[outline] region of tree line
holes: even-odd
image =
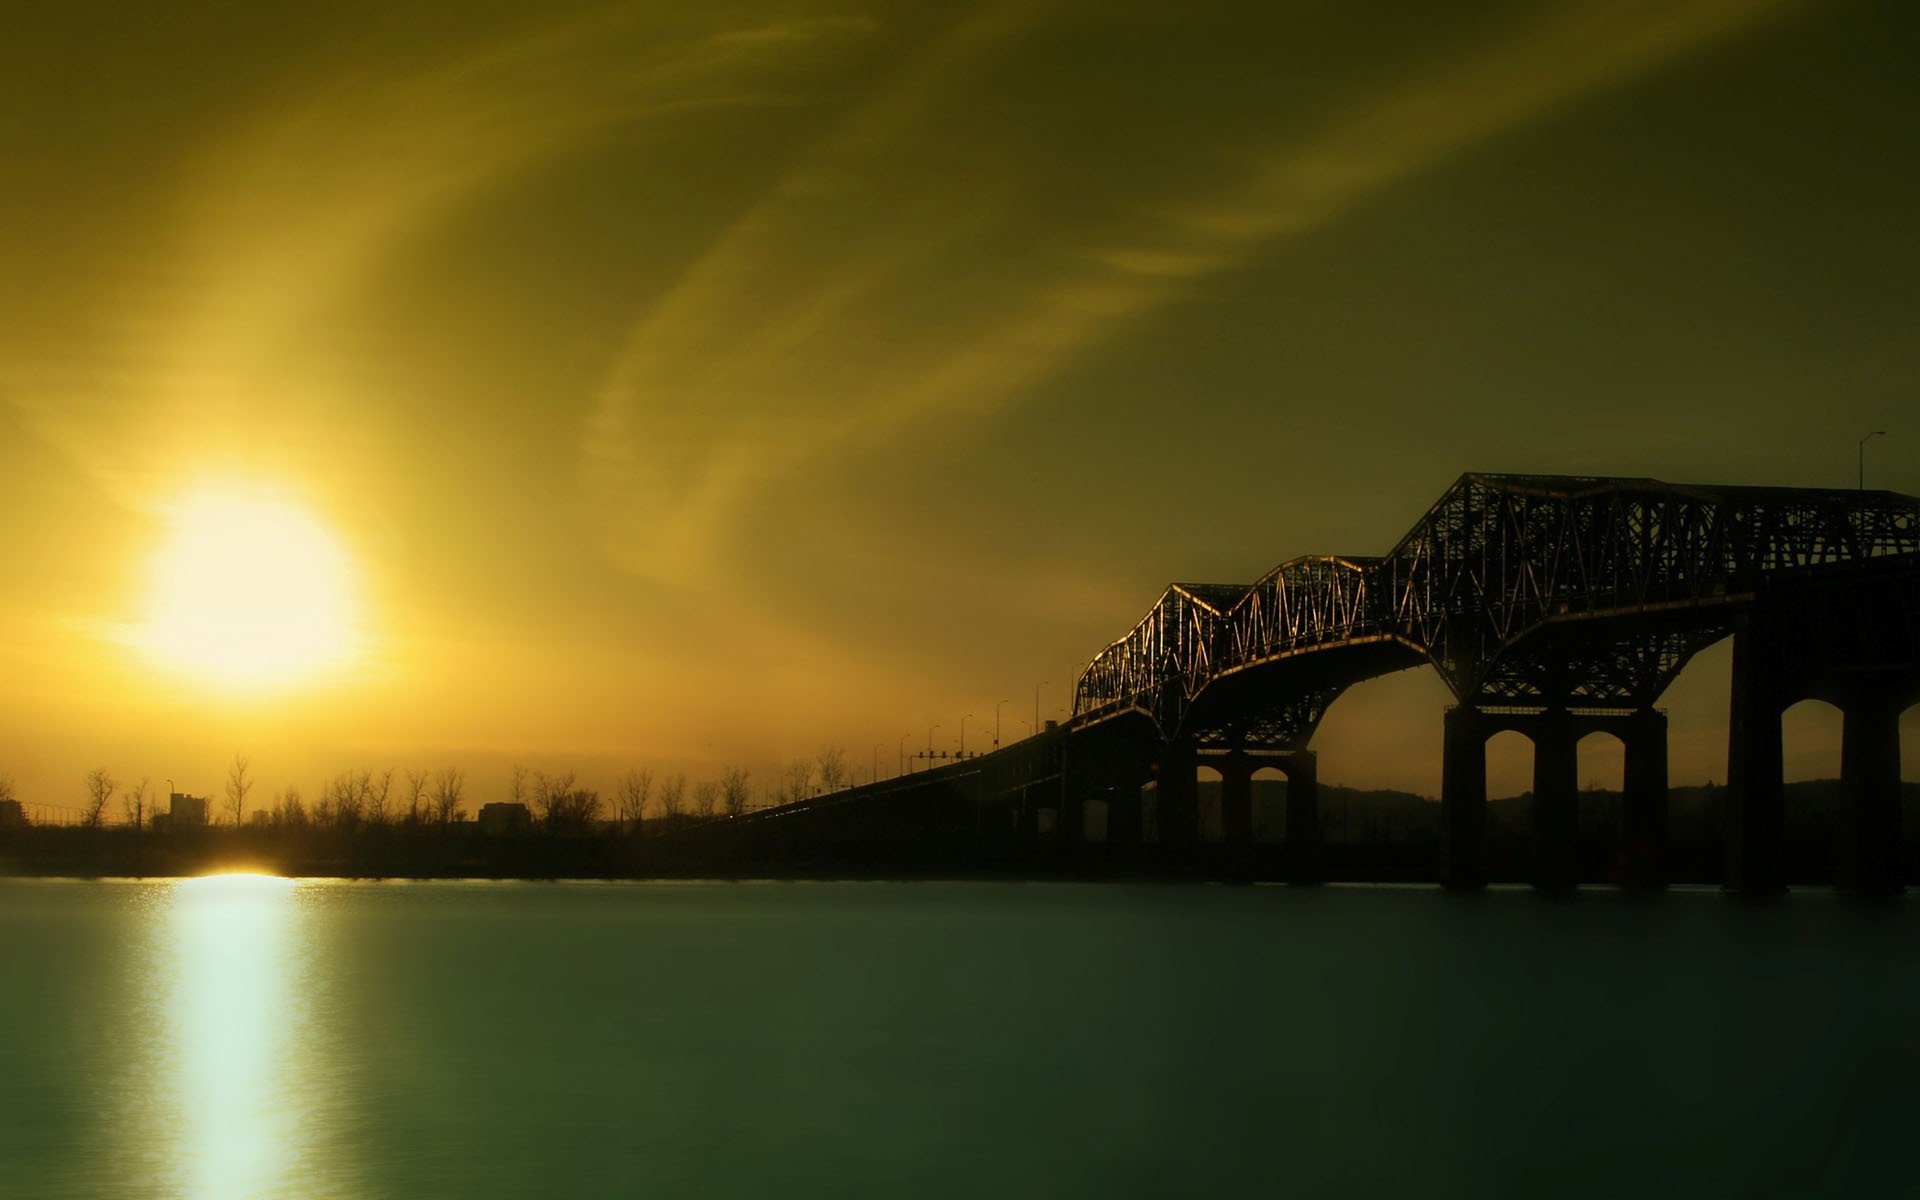
[[[804,800],[853,785],[843,749],[831,746],[814,756],[794,759],[778,781],[767,785],[756,807],[748,769],[726,766],[718,778],[690,781],[684,772],[657,775],[647,766],[627,769],[604,801],[598,790],[580,786],[574,771],[545,772],[516,764],[507,773],[507,801],[524,807],[537,828],[556,834],[582,834],[610,824],[617,833],[638,833],[649,819],[673,823],[740,815],[752,809]],[[332,776],[309,798],[297,784],[276,791],[264,805],[249,808],[257,783],[249,756],[237,754],[229,764],[217,806],[209,814],[210,822],[239,827],[251,823],[289,830],[447,829],[467,820],[467,774],[455,766],[436,770],[350,769]],[[126,784],[101,766],[86,773],[77,824],[94,829],[107,827],[117,806],[120,824],[141,831],[163,813],[149,776]],[[15,798],[11,780],[0,775],[0,802]]]

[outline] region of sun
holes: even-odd
[[[145,615],[135,639],[153,660],[182,673],[224,688],[253,691],[296,685],[351,662],[356,652],[358,612],[354,563],[334,533],[307,509],[266,488],[231,484],[206,487],[185,494],[163,512],[164,532],[149,561]]]

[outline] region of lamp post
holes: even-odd
[[[910,733],[901,736],[898,747],[899,757],[897,776],[907,774],[907,760],[904,753],[905,742],[911,737]]]
[[[994,746],[997,750],[1001,743],[1001,721],[1000,716],[1001,708],[1007,701],[1003,699],[996,702],[995,711]]]
[[[965,727],[967,720],[972,719],[974,714],[967,714],[962,717],[960,724],[959,741],[959,758],[965,759],[964,743]]]
[[[928,738],[927,757],[929,761],[930,770],[933,762],[933,734],[940,726],[936,724],[930,726],[928,732]]]
[[[1033,730],[1036,735],[1041,731],[1040,718],[1040,690],[1051,681],[1041,681],[1035,688],[1034,715]]]
[[[1857,446],[1857,462],[1858,472],[1857,483],[1858,489],[1864,491],[1864,449],[1866,444],[1877,437],[1886,436],[1887,430],[1876,430],[1868,433],[1859,439]]]

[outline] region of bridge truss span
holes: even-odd
[[[1426,660],[1438,669],[1461,702],[1589,707],[1650,705],[1695,652],[1729,632],[1731,615],[1771,581],[1800,573],[1829,574],[1884,559],[1920,556],[1920,500],[1880,491],[1678,485],[1642,478],[1469,474],[1461,477],[1387,554],[1376,557],[1305,556],[1287,561],[1252,585],[1175,584],[1131,631],[1094,657],[1075,690],[1076,721],[1134,708],[1154,713],[1169,737],[1183,730],[1217,738],[1226,706],[1204,701],[1207,691],[1229,678],[1287,664],[1286,696],[1260,695],[1254,707],[1324,710],[1305,694],[1334,694],[1359,678]],[[1354,653],[1382,643],[1401,651],[1397,657]],[[1276,692],[1243,684],[1241,693]]]
[[[1515,877],[1516,863],[1490,852],[1486,745],[1499,732],[1519,732],[1533,744],[1526,873],[1540,888],[1563,889],[1602,877],[1636,887],[1663,887],[1678,859],[1670,853],[1667,718],[1655,702],[1699,649],[1732,635],[1726,790],[1721,806],[1725,886],[1763,895],[1787,884],[1781,713],[1811,695],[1840,707],[1844,723],[1833,880],[1863,895],[1898,890],[1904,882],[1900,714],[1920,698],[1920,499],[1886,492],[1674,485],[1648,479],[1469,474],[1461,477],[1385,555],[1293,557],[1251,584],[1172,583],[1134,626],[1096,655],[1077,681],[1073,719],[974,759],[716,824],[712,836],[808,854],[877,847],[922,864],[968,846],[985,861],[1144,864],[1152,858],[1173,871],[1201,869],[1315,882],[1342,868],[1320,845],[1319,753],[1310,745],[1326,712],[1357,681],[1425,664],[1439,671],[1456,699],[1444,712],[1433,877],[1450,888]],[[1608,732],[1623,749],[1617,833],[1602,863],[1580,818],[1579,742],[1588,733]],[[1265,768],[1285,775],[1283,839],[1258,846],[1254,775]],[[1217,771],[1203,806],[1198,774]],[[1701,878],[1697,846],[1685,870]]]

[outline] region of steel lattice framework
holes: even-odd
[[[1269,691],[1237,721],[1279,740],[1308,734],[1340,690],[1377,668],[1342,676],[1336,654],[1364,646],[1400,648],[1399,667],[1424,658],[1436,667],[1462,702],[1618,706],[1651,704],[1695,651],[1725,634],[1731,613],[1771,579],[1799,572],[1827,573],[1897,556],[1920,556],[1920,499],[1889,492],[1675,485],[1649,479],[1468,474],[1459,479],[1388,554],[1375,558],[1312,556],[1289,560],[1251,586],[1174,584],[1136,626],[1093,659],[1075,689],[1076,719],[1134,708],[1152,714],[1168,734],[1182,727],[1202,694],[1228,678],[1311,656],[1326,661],[1295,687]]]

